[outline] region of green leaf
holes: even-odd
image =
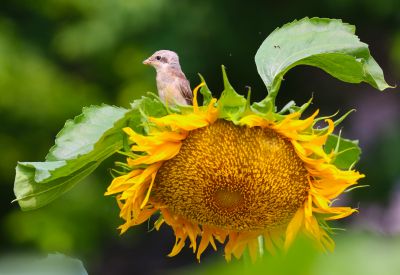
[[[80,260],[74,259],[58,253],[50,254],[45,258],[40,255],[26,254],[19,254],[9,255],[3,256],[0,260],[0,274],[19,275],[48,275],[52,274],[63,275],[86,275],[88,274]]]
[[[367,44],[360,42],[359,38],[355,35],[355,27],[344,23],[340,20],[321,18],[306,18],[287,24],[271,33],[262,44],[256,54],[255,60],[259,74],[267,87],[269,96],[274,100],[281,84],[283,77],[287,71],[298,65],[308,65],[320,68],[335,77],[343,81],[351,83],[356,83],[365,82],[380,90],[391,87],[385,82],[382,70],[370,54]]]
[[[324,147],[325,152],[329,153],[333,151],[332,150],[336,152],[336,156],[332,163],[341,169],[346,170],[350,168],[359,161],[361,153],[361,149],[358,145],[358,140],[351,140],[342,138],[339,136],[331,134],[328,138],[326,143]]]
[[[297,112],[302,113],[309,107],[311,103],[313,98],[310,98],[308,102],[304,103],[302,106],[298,106],[294,105],[289,107],[289,112],[292,113]]]
[[[205,80],[201,74],[199,74],[199,76],[202,82],[206,84],[200,88],[200,92],[203,96],[203,106],[207,106],[211,101],[213,97],[212,98],[212,94],[205,81]]]
[[[16,174],[14,186],[14,192],[17,200],[22,210],[31,210],[44,206],[69,190],[78,182],[90,174],[105,160],[123,147],[123,136],[122,127],[131,126],[135,131],[142,132],[146,131],[146,115],[159,116],[165,114],[165,107],[158,101],[145,97],[133,103],[134,109],[126,109],[118,107],[104,105],[100,106],[93,106],[83,109],[83,113],[72,120],[67,121],[64,127],[57,136],[55,144],[51,149],[44,162],[19,162],[16,168]]]
[[[251,110],[257,113],[262,114],[266,114],[277,111],[275,109],[275,108],[273,100],[270,98],[267,97],[262,100],[263,101],[258,102],[254,102],[251,106]]]
[[[220,110],[220,118],[228,119],[234,121],[246,110],[246,106],[247,102],[245,97],[237,93],[232,86],[229,81],[227,76],[226,71],[224,66],[222,66],[223,81],[224,85],[224,89],[218,101],[218,107]]]
[[[50,202],[73,187],[77,182],[85,177],[89,174],[105,159],[121,148],[122,144],[122,133],[121,128],[127,125],[130,110],[105,105],[100,107],[94,106],[83,109],[83,113],[72,120],[67,121],[64,127],[57,136],[55,144],[51,149],[44,162],[19,162],[16,169],[16,176],[14,186],[14,191],[17,199],[22,209],[27,210],[38,208]]]
[[[155,117],[161,117],[168,114],[167,110],[165,106],[158,97],[157,97],[152,93],[147,94],[155,98],[146,97],[142,97],[142,98],[131,103],[131,107],[135,112],[139,112],[141,116],[137,115],[133,115],[130,119],[130,125],[129,125],[132,129],[138,133],[144,134],[148,132],[148,116]]]

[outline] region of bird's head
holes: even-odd
[[[175,67],[180,68],[179,59],[178,55],[174,52],[169,50],[161,50],[157,51],[152,55],[150,57],[143,61],[143,64],[152,66],[157,69],[160,69],[170,67]]]

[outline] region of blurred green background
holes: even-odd
[[[269,257],[254,267],[245,266],[241,263],[224,264],[221,248],[218,253],[206,252],[199,266],[189,249],[185,248],[181,254],[171,259],[166,257],[175,240],[171,232],[166,226],[159,232],[149,232],[146,224],[130,230],[121,237],[116,229],[122,221],[118,219],[118,208],[113,198],[102,196],[111,179],[108,169],[113,166],[113,159],[103,164],[94,174],[60,199],[39,210],[23,213],[13,201],[14,169],[17,161],[39,161],[43,159],[65,121],[79,114],[83,106],[104,103],[128,107],[130,102],[148,91],[156,91],[154,70],[140,63],[157,49],[170,49],[179,53],[182,67],[193,86],[199,82],[197,73],[202,73],[216,96],[222,89],[220,65],[225,64],[232,83],[238,92],[244,94],[246,85],[252,86],[254,100],[262,100],[266,90],[256,71],[254,56],[259,46],[271,31],[287,22],[307,16],[338,18],[357,26],[357,33],[361,40],[369,44],[372,54],[384,70],[388,83],[395,85],[400,76],[400,0],[380,0],[299,1],[292,3],[285,1],[233,1],[111,0],[67,0],[9,1],[0,2],[0,253],[4,255],[12,253],[29,252],[46,254],[55,251],[81,259],[90,274],[218,274],[224,271],[239,274],[400,274],[400,123],[400,96],[395,91],[379,92],[364,84],[358,85],[342,83],[317,69],[303,66],[295,68],[286,75],[278,100],[280,108],[291,99],[301,104],[314,95],[314,103],[310,109],[320,108],[322,116],[339,111],[344,112],[352,108],[358,109],[342,124],[344,137],[360,140],[363,153],[358,169],[368,176],[360,182],[370,187],[356,190],[343,199],[361,212],[338,225],[349,229],[336,235],[337,251],[332,255],[321,255],[315,252],[307,241],[299,240],[287,257]]]

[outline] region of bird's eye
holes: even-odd
[[[156,56],[156,60],[161,60],[161,56]]]

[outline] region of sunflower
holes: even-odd
[[[131,144],[126,165],[128,169],[125,174],[115,177],[105,195],[115,195],[121,211],[119,216],[126,221],[120,228],[122,234],[133,226],[146,222],[153,215],[159,216],[154,225],[157,230],[164,224],[171,227],[176,237],[176,241],[169,256],[176,256],[188,241],[198,260],[208,246],[217,249],[217,242],[224,244],[224,255],[228,262],[234,256],[239,259],[247,247],[253,261],[259,256],[260,246],[274,254],[278,248],[287,249],[300,231],[312,238],[323,249],[331,250],[335,247],[326,221],[344,218],[357,211],[351,207],[333,206],[333,201],[364,175],[352,169],[341,170],[333,162],[340,152],[333,150],[327,152],[325,145],[336,124],[331,118],[317,118],[318,110],[306,119],[300,119],[306,105],[286,114],[279,114],[271,110],[263,112],[248,107],[248,101],[242,106],[237,106],[239,95],[233,93],[230,84],[219,100],[210,97],[203,106],[198,106],[197,94],[200,87],[208,89],[203,81],[194,91],[194,102],[190,109],[184,109],[159,117],[147,117],[148,131],[139,133],[128,127],[123,129]],[[323,128],[315,127],[323,119],[327,125]],[[232,105],[224,110],[224,104],[229,101]]]

